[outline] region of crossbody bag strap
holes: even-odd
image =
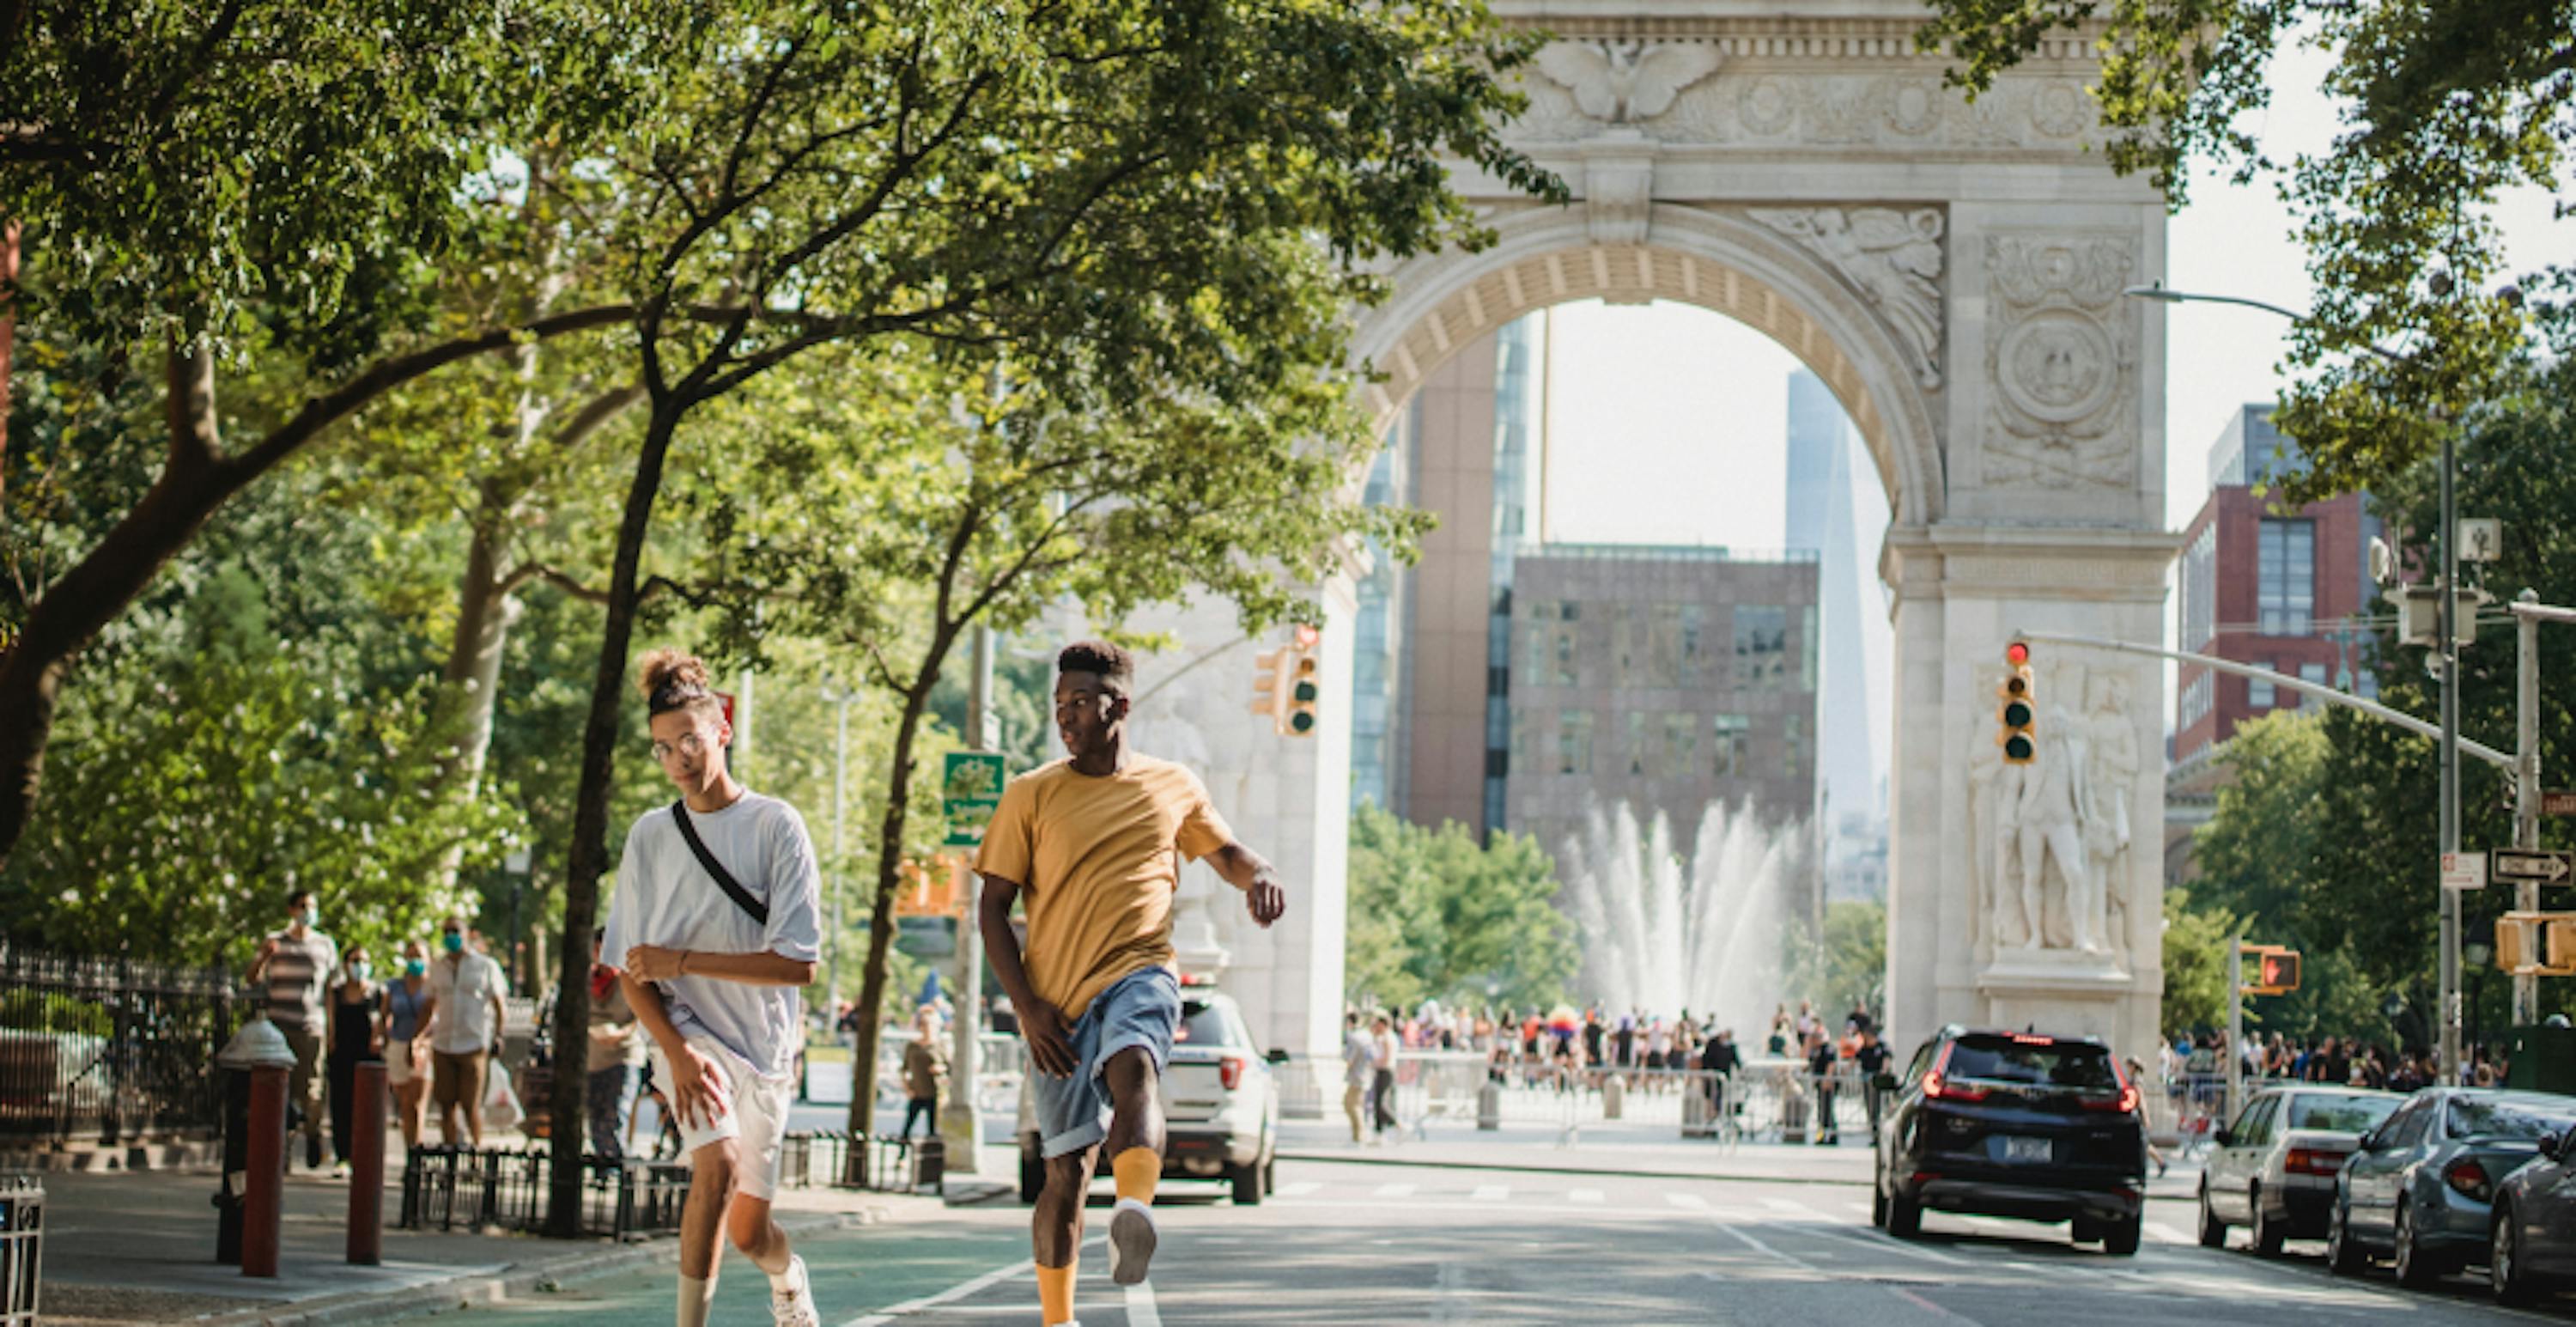
[[[757,899],[729,873],[704,844],[693,825],[683,800],[674,802],[671,810],[680,833],[697,860],[723,891],[748,915],[765,927],[769,920],[769,911],[766,905]]]

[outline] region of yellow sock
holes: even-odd
[[[1063,1267],[1057,1268],[1040,1265],[1036,1267],[1043,1321],[1051,1327],[1073,1322],[1074,1285],[1078,1256]]]
[[[1153,1149],[1139,1146],[1122,1151],[1111,1160],[1116,1195],[1122,1199],[1132,1198],[1148,1206],[1152,1204],[1162,1165],[1162,1159]]]

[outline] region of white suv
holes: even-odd
[[[1166,1116],[1164,1177],[1226,1181],[1237,1204],[1256,1205],[1275,1185],[1277,1090],[1271,1064],[1287,1059],[1285,1051],[1259,1054],[1238,1006],[1205,977],[1183,978],[1182,1009],[1169,1062],[1161,1084]],[[1033,1097],[1024,1085],[1019,1102],[1017,1132],[1021,1161],[1021,1198],[1033,1203],[1044,1185]],[[1035,1072],[1022,1049],[1023,1084]]]

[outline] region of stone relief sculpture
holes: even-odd
[[[1920,386],[1929,389],[1940,387],[1943,326],[1941,286],[1944,218],[1940,209],[1830,208],[1749,210],[1756,222],[1795,238],[1859,290],[1898,336]]]
[[[2130,235],[2042,236],[2003,234],[1987,238],[1989,376],[1996,388],[1987,406],[1990,424],[1983,450],[1987,482],[2056,489],[2093,488],[2127,489],[2134,481],[2135,449],[2122,427],[2135,393],[2136,355],[2135,312],[2122,307],[2119,293],[2136,267],[2136,239]]]
[[[2128,678],[2115,672],[2094,677],[2087,692],[2086,716],[2081,726],[2092,758],[2088,776],[2096,814],[2085,823],[2085,841],[2089,873],[2101,890],[2109,951],[2125,965],[2128,958],[2127,869],[2132,841],[2130,802],[2141,768],[2138,733],[2129,709]]]
[[[1684,90],[1715,72],[1721,62],[1717,49],[1707,44],[1593,41],[1552,43],[1541,49],[1534,60],[1541,73],[1567,89],[1584,115],[1615,125],[1627,125],[1663,114]]]

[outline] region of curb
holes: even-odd
[[[1688,1171],[1604,1164],[1588,1165],[1553,1165],[1524,1162],[1492,1162],[1418,1158],[1399,1155],[1366,1156],[1345,1153],[1280,1150],[1279,1159],[1340,1164],[1544,1174],[1600,1175],[1700,1181],[1722,1181],[1863,1187],[1871,1182],[1865,1177],[1846,1178],[1770,1175],[1739,1172]]]
[[[197,1319],[207,1327],[335,1327],[339,1324],[394,1321],[435,1315],[554,1290],[612,1274],[678,1260],[678,1239],[658,1237],[626,1246],[559,1255],[512,1266],[503,1272],[466,1274],[420,1285],[331,1297],[306,1303]],[[855,1212],[787,1215],[776,1218],[781,1229],[792,1236],[883,1224],[892,1216],[888,1208],[870,1205]]]

